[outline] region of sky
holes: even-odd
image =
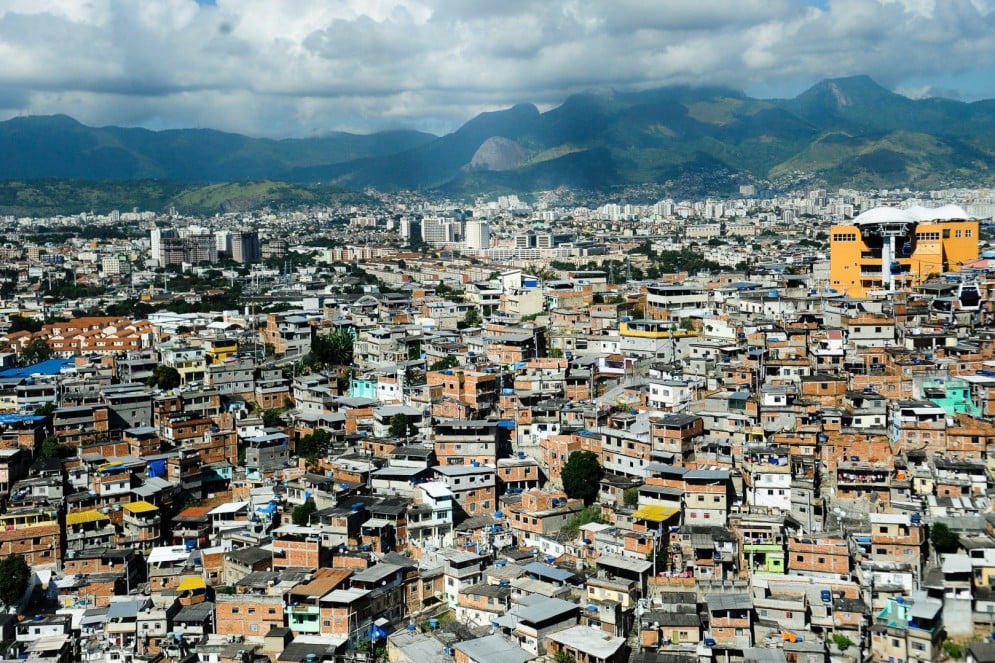
[[[680,83],[726,85],[759,97],[792,97],[824,78],[867,74],[886,87],[912,97],[941,96],[966,100],[995,97],[995,52],[989,37],[995,30],[995,0],[1,0],[0,9],[0,119],[23,115],[63,113],[91,125],[139,126],[154,129],[201,127],[272,137],[305,137],[340,130],[362,132],[408,127],[439,134],[454,130],[478,113],[530,102],[544,110],[560,104],[569,94],[590,89],[642,89]]]

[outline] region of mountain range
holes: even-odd
[[[804,174],[831,185],[862,187],[988,183],[995,178],[995,99],[969,103],[937,98],[913,100],[885,89],[866,76],[824,80],[793,99],[756,99],[728,88],[679,86],[632,92],[598,91],[572,95],[561,105],[543,113],[530,103],[476,116],[454,132],[440,137],[414,131],[393,131],[363,135],[336,133],[316,138],[274,140],[201,129],[159,131],[114,127],[89,128],[66,116],[28,116],[0,123],[0,179],[81,178],[96,180],[159,179],[202,183],[269,179],[301,184],[331,184],[356,189],[431,189],[452,193],[512,190],[522,192],[566,186],[600,191],[626,185],[671,183],[679,178],[725,174],[726,180],[775,180]]]

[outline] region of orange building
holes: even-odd
[[[433,415],[446,418],[461,419],[469,419],[486,416],[498,399],[498,374],[475,371],[446,369],[442,371],[429,371],[426,375],[426,383],[430,389],[437,385],[441,385],[441,402],[433,404]]]
[[[790,537],[788,541],[788,567],[790,576],[801,573],[818,577],[831,578],[841,578],[851,573],[851,558],[846,539],[832,536],[825,536],[821,538]]]
[[[284,596],[276,595],[242,594],[234,595],[217,594],[215,599],[216,619],[216,633],[223,635],[239,635],[247,637],[256,637],[265,636],[271,628],[284,626]]]
[[[865,212],[854,219],[852,224],[832,226],[830,240],[830,286],[852,297],[865,297],[874,290],[902,290],[922,283],[932,275],[950,271],[960,271],[963,264],[978,258],[979,223],[958,206],[948,205],[934,209],[916,207],[905,209],[878,207]]]
[[[150,346],[154,328],[147,320],[131,321],[126,318],[110,317],[84,317],[62,322],[57,322],[43,327],[40,333],[47,341],[54,353],[64,356],[87,354],[113,355],[124,352],[135,352]]]
[[[60,560],[63,547],[62,532],[58,519],[58,514],[53,510],[26,507],[19,509],[11,509],[0,516],[0,554],[4,557],[15,555],[22,558],[33,567],[55,566]]]

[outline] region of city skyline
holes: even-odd
[[[156,4],[100,1],[82,4],[52,0],[45,2],[10,2],[0,9],[0,49],[7,65],[0,74],[0,118],[63,112],[91,125],[139,126],[154,129],[200,127],[275,137],[311,136],[338,130],[364,132],[403,127],[444,134],[481,112],[531,102],[546,110],[577,91],[606,88],[629,90],[676,84],[729,85],[755,97],[792,97],[823,78],[867,74],[886,87],[911,97],[940,96],[970,100],[995,97],[994,57],[985,41],[995,19],[989,0],[900,0],[797,0],[693,3],[672,1],[663,11],[654,3],[562,3],[507,2],[502,4],[407,0],[366,3],[283,3],[177,0]]]

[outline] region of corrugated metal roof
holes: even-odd
[[[96,510],[89,510],[85,511],[70,513],[66,515],[66,525],[75,525],[104,520],[111,520],[108,516]]]
[[[142,500],[131,503],[122,505],[124,509],[132,513],[146,513],[156,511],[158,511],[158,507],[146,501]]]
[[[641,507],[633,513],[633,519],[648,520],[654,522],[664,522],[668,520],[678,513],[679,509],[660,505],[647,505]]]

